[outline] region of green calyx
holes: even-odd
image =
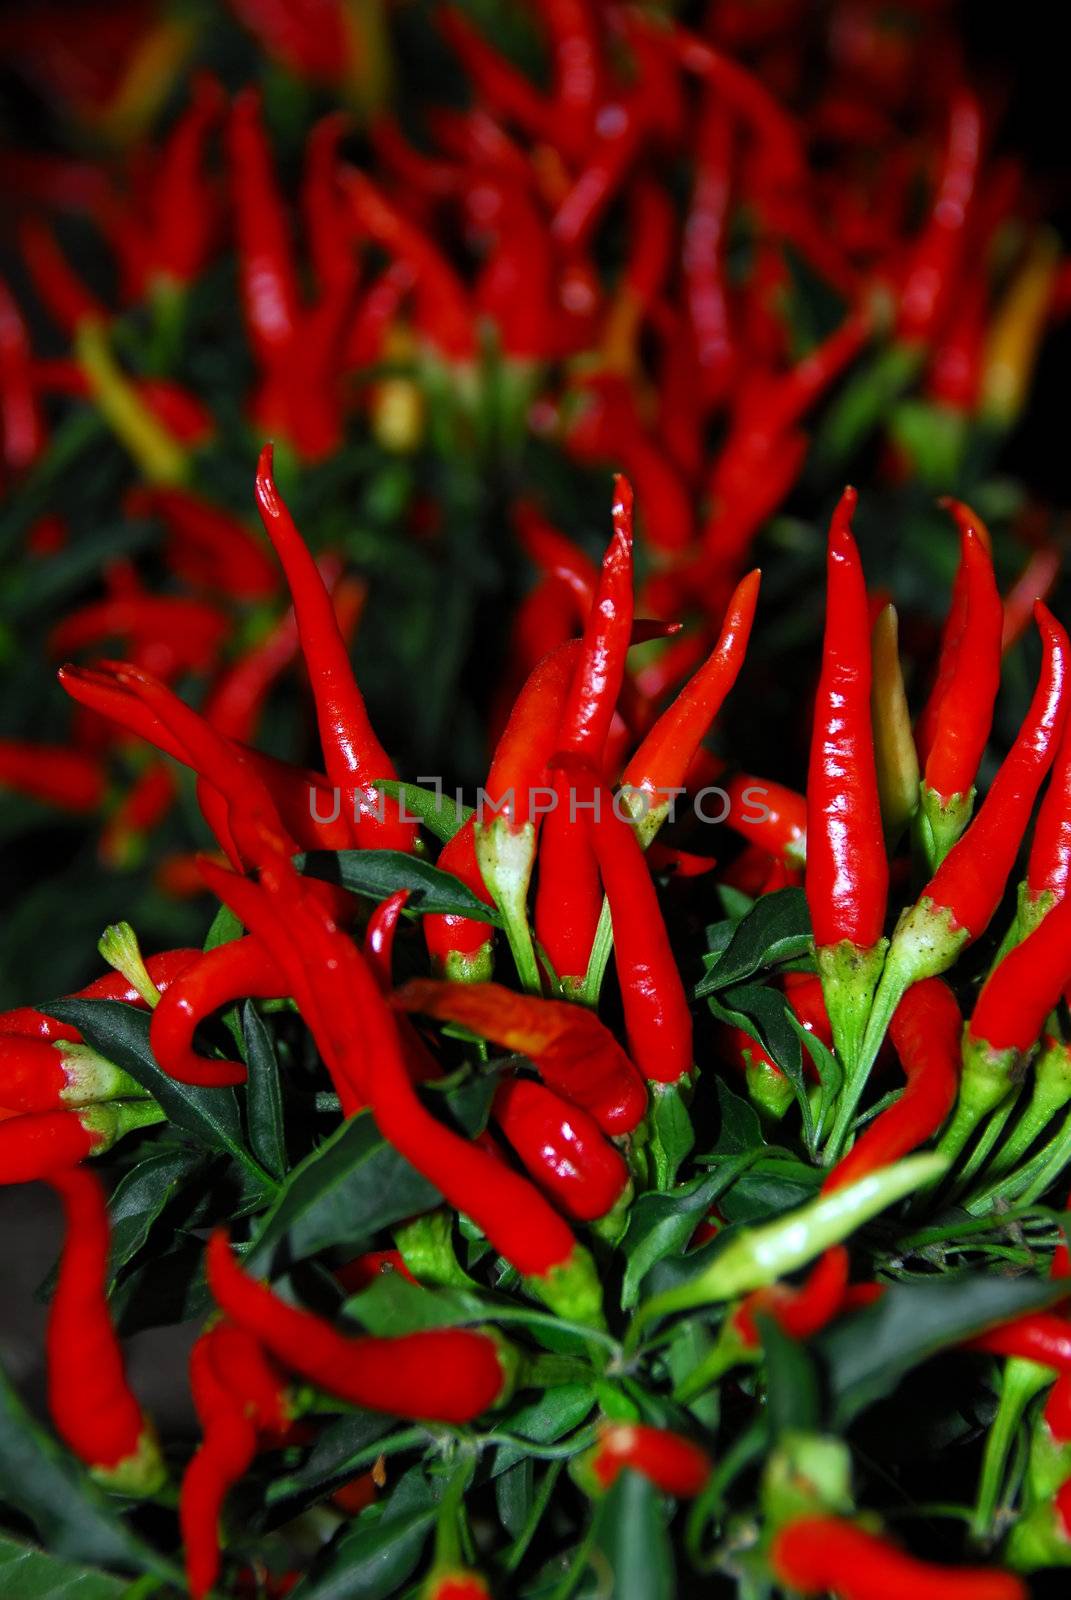
[[[1004,1547],[1004,1559],[1011,1568],[1024,1572],[1032,1572],[1040,1569],[1071,1565],[1071,1541],[1052,1502],[1038,1505],[1016,1522]]]
[[[857,1068],[875,990],[882,973],[889,941],[883,939],[867,950],[846,940],[816,949],[816,964],[831,1025],[836,1050],[849,1083]]]
[[[535,854],[535,830],[531,821],[515,828],[504,814],[488,822],[476,824],[474,831],[476,858],[485,883],[500,913],[518,974],[525,989],[530,993],[539,994],[542,986],[539,968],[528,920],[528,895]]]
[[[771,1535],[786,1524],[804,1516],[826,1515],[841,1516],[850,1515],[854,1509],[851,1488],[851,1455],[846,1443],[838,1438],[805,1432],[787,1431],[780,1435],[777,1447],[768,1458],[760,1489],[760,1503],[767,1533]]]
[[[68,1084],[61,1092],[60,1098],[67,1105],[75,1107],[124,1099],[146,1099],[149,1093],[128,1074],[87,1045],[65,1042],[57,1045]]]
[[[394,1231],[395,1243],[408,1270],[423,1284],[471,1289],[473,1281],[459,1265],[453,1243],[453,1216],[447,1209],[440,1208],[400,1224]]]
[[[772,1120],[780,1121],[795,1102],[795,1090],[786,1075],[766,1060],[753,1060],[751,1051],[746,1050],[744,1054],[748,1097],[762,1115]]]
[[[126,979],[150,1009],[154,1009],[159,1003],[161,995],[149,974],[141,954],[137,937],[131,925],[124,921],[107,927],[98,942],[98,951],[106,962]]]
[[[980,1123],[1000,1106],[1007,1096],[1022,1080],[1025,1069],[1025,1060],[1017,1050],[994,1051],[985,1041],[973,1039],[968,1029],[964,1034],[963,1067],[958,1099],[952,1118],[939,1143],[938,1149],[953,1161],[963,1149]]]
[[[489,939],[473,952],[449,951],[443,964],[442,976],[450,982],[479,983],[491,981],[494,969],[493,944]]]
[[[943,796],[923,782],[920,792],[919,836],[931,875],[936,870],[966,829],[972,815],[976,791],[974,787],[965,793]]]
[[[151,1097],[138,1100],[118,1100],[87,1106],[78,1111],[79,1120],[86,1131],[96,1136],[96,1141],[90,1154],[94,1156],[103,1154],[126,1135],[141,1128],[166,1120],[165,1113]]]
[[[732,1300],[755,1289],[770,1286],[780,1278],[804,1266],[832,1246],[839,1243],[875,1215],[947,1172],[948,1163],[941,1155],[927,1154],[912,1156],[866,1175],[855,1183],[826,1194],[760,1228],[745,1230],[731,1239],[703,1272],[692,1280],[654,1297],[639,1309],[633,1325],[633,1332],[656,1318],[701,1305]]]
[[[143,1498],[156,1494],[167,1480],[167,1470],[154,1427],[147,1421],[132,1453],[111,1467],[96,1466],[91,1469],[91,1476],[105,1489],[118,1495]]]
[[[542,1274],[529,1276],[525,1280],[527,1287],[552,1310],[568,1320],[600,1330],[605,1330],[602,1287],[593,1258],[585,1248],[577,1244],[567,1259]]]

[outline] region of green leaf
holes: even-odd
[[[743,981],[759,971],[808,954],[812,946],[812,936],[805,894],[802,889],[793,886],[761,897],[752,910],[737,926],[727,946],[696,987],[695,997],[700,998]]]
[[[431,1485],[418,1467],[402,1478],[385,1506],[369,1508],[317,1561],[314,1571],[292,1591],[293,1600],[383,1600],[397,1592],[417,1566],[436,1517],[437,1502]]]
[[[904,1375],[940,1351],[960,1343],[1001,1322],[1045,1307],[1066,1296],[1066,1285],[1032,1277],[1012,1278],[966,1273],[946,1274],[924,1282],[892,1284],[876,1304],[829,1327],[813,1345],[824,1361],[834,1405],[834,1423],[839,1426],[848,1423],[866,1407],[893,1392]]]
[[[243,935],[243,926],[236,914],[227,905],[220,905],[214,917],[204,941],[203,950],[208,952],[224,944],[232,942]]]
[[[247,1000],[242,1008],[241,1031],[249,1075],[245,1090],[247,1121],[251,1150],[273,1178],[282,1179],[287,1167],[285,1135],[279,1065],[270,1033],[252,1001]]]
[[[480,1296],[461,1289],[438,1287],[432,1290],[411,1282],[396,1272],[380,1272],[368,1287],[347,1301],[345,1311],[373,1335],[384,1337],[394,1337],[425,1329],[469,1325],[493,1320],[495,1312],[494,1302],[485,1302]]]
[[[408,814],[418,818],[423,826],[443,843],[449,842],[473,813],[474,808],[460,805],[453,797],[409,783],[392,780],[375,780],[375,788],[404,802]]]
[[[497,909],[488,905],[457,877],[404,852],[387,850],[348,850],[336,852],[314,852],[295,858],[296,865],[308,875],[337,884],[353,892],[380,902],[402,888],[410,892],[409,908],[422,913],[455,914],[477,919],[495,926],[502,926]]]
[[[498,1424],[512,1436],[530,1440],[535,1446],[554,1443],[571,1433],[589,1416],[597,1400],[592,1385],[587,1382],[560,1384],[545,1390],[534,1400],[519,1405]],[[507,1471],[526,1455],[523,1446],[512,1441],[508,1444],[503,1444],[496,1453],[492,1472],[493,1476]]]
[[[161,1070],[156,1063],[149,1044],[150,1016],[143,1010],[115,1001],[67,999],[50,1004],[49,1013],[78,1027],[89,1044],[132,1075],[158,1102],[172,1124],[186,1132],[204,1147],[232,1155],[268,1192],[275,1187],[270,1175],[259,1166],[243,1143],[236,1096],[230,1088],[201,1088],[179,1083]]]
[[[649,1148],[657,1187],[663,1191],[671,1187],[681,1164],[694,1145],[694,1132],[692,1122],[680,1088],[675,1084],[651,1086],[651,1102],[648,1118],[650,1133]]]
[[[262,1272],[273,1260],[278,1266],[300,1260],[331,1246],[342,1246],[356,1254],[378,1230],[404,1218],[432,1208],[441,1199],[435,1188],[380,1136],[370,1113],[365,1112],[342,1123],[316,1150],[290,1172],[255,1236],[248,1260],[249,1269]]]
[[[773,1317],[759,1313],[756,1317],[756,1327],[761,1339],[766,1370],[767,1404],[771,1433],[775,1439],[781,1433],[792,1431],[809,1433],[821,1431],[822,1405],[818,1374],[805,1346],[784,1332]]]
[[[718,1137],[713,1152],[718,1155],[734,1155],[761,1148],[764,1143],[760,1120],[753,1106],[747,1100],[731,1091],[720,1076],[715,1082],[720,1116]]]
[[[202,1158],[187,1147],[177,1146],[154,1151],[123,1175],[113,1191],[109,1203],[111,1230],[110,1263],[113,1275],[134,1258],[146,1242],[153,1225],[169,1203],[202,1164]]]
[[[0,1497],[29,1520],[53,1555],[69,1560],[116,1567],[122,1570],[169,1573],[168,1565],[126,1528],[113,1505],[78,1463],[30,1416],[0,1367]]]
[[[396,1418],[371,1412],[359,1411],[329,1422],[317,1439],[305,1461],[292,1473],[274,1478],[267,1491],[267,1504],[272,1505],[298,1498],[316,1500],[353,1478],[369,1451],[397,1427]]]
[[[6,1600],[121,1600],[130,1588],[126,1581],[99,1571],[89,1571],[83,1566],[69,1565],[38,1549],[0,1536],[0,1592]]]
[[[605,1593],[612,1594],[615,1600],[672,1600],[676,1593],[675,1568],[672,1546],[667,1535],[661,1496],[649,1481],[637,1473],[625,1469],[597,1508],[594,1545],[600,1559],[596,1570],[601,1573]]]
[[[643,1194],[633,1205],[622,1248],[628,1260],[622,1290],[622,1309],[629,1309],[637,1303],[641,1281],[653,1265],[668,1255],[683,1251],[699,1223],[703,1220],[716,1200],[754,1158],[756,1153],[744,1152],[735,1162],[728,1162],[706,1177],[698,1177],[666,1193]]]

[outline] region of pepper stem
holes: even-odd
[[[923,783],[920,792],[920,819],[924,819],[926,826],[920,826],[919,838],[927,858],[927,865],[932,876],[963,833],[971,817],[976,791],[973,787],[965,794],[955,794],[947,798]]]
[[[993,1051],[985,1042],[972,1039],[968,1031],[964,1040],[964,1065],[955,1112],[936,1147],[952,1161],[956,1160],[981,1122],[999,1108],[1022,1077],[1020,1055],[1015,1051]]]
[[[991,1531],[1005,1474],[1007,1459],[1027,1406],[1039,1392],[1054,1380],[1050,1369],[1028,1360],[1012,1358],[1005,1365],[998,1409],[987,1437],[972,1527],[972,1535],[977,1541],[985,1538]]]
[[[837,1054],[848,1082],[855,1076],[875,990],[884,964],[888,941],[883,939],[867,950],[846,940],[816,949],[816,961]]]
[[[518,974],[525,991],[538,995],[542,992],[541,976],[528,919],[527,902],[535,851],[535,831],[530,821],[515,829],[505,816],[497,816],[489,824],[478,824],[474,830],[477,861],[485,883],[502,917],[503,925]]]
[[[903,913],[897,925],[870,1010],[854,1070],[841,1092],[835,1123],[823,1155],[824,1164],[831,1165],[838,1160],[849,1135],[863,1091],[897,1007],[907,989],[920,980],[937,975],[952,966],[962,946],[970,940],[968,931],[957,926],[948,910],[924,898]]]
[[[188,475],[188,454],[151,412],[118,364],[109,345],[107,331],[99,321],[86,318],[79,326],[75,336],[75,352],[99,411],[146,478],[153,483],[176,484],[184,482]]]
[[[1033,1086],[1030,1100],[1007,1142],[1002,1146],[989,1170],[991,1176],[997,1177],[1013,1169],[1052,1119],[1071,1101],[1071,1048],[1054,1040],[1035,1063]]]

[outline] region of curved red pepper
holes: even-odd
[[[678,1498],[693,1498],[703,1491],[712,1470],[712,1463],[706,1452],[692,1441],[677,1433],[638,1423],[611,1423],[604,1427],[590,1459],[590,1467],[602,1488],[610,1488],[623,1470],[631,1470],[646,1478],[659,1489]]]
[[[193,1051],[193,1038],[198,1025],[220,1007],[241,998],[281,998],[287,994],[287,981],[258,940],[248,936],[211,949],[182,973],[153,1012],[150,1028],[150,1045],[160,1068],[177,1081],[204,1086],[228,1086],[246,1081],[248,1071],[241,1063],[208,1059]]]
[[[1064,897],[1031,933],[1004,956],[987,980],[976,1003],[968,1029],[969,1040],[986,1043],[993,1051],[1014,1050],[1026,1054],[1039,1038],[1047,1017],[1058,1003],[1071,978],[1071,898]]]
[[[225,1230],[216,1230],[208,1245],[207,1270],[210,1290],[230,1319],[253,1335],[279,1363],[329,1392],[360,1407],[428,1421],[465,1423],[497,1404],[508,1388],[509,1380],[497,1342],[483,1333],[462,1329],[436,1329],[395,1338],[355,1337],[342,1334],[321,1318],[287,1303],[266,1286],[246,1274],[236,1263]]]
[[[0,739],[0,786],[75,813],[95,812],[103,805],[107,783],[100,758],[67,747],[38,744],[27,741]]]
[[[757,1314],[769,1315],[790,1338],[803,1342],[821,1331],[840,1311],[847,1286],[850,1264],[849,1252],[842,1246],[834,1246],[822,1255],[804,1283],[797,1287],[778,1285],[755,1291],[744,1299],[732,1317],[732,1326],[747,1348],[755,1348],[761,1341],[754,1319]]]
[[[24,1035],[51,1042],[58,1040],[80,1041],[81,1035],[72,1025],[60,1022],[31,1007],[20,1007],[0,1014],[0,1033]],[[111,970],[68,997],[114,1000],[146,1009],[146,1001],[123,974]],[[199,949],[179,948],[147,957],[145,963],[150,978],[161,993],[203,953]]]
[[[899,1003],[891,1024],[891,1035],[908,1083],[902,1098],[878,1116],[861,1135],[851,1152],[837,1163],[822,1185],[825,1193],[854,1182],[874,1170],[902,1158],[938,1131],[954,1104],[960,1079],[962,1019],[955,997],[941,980],[931,977],[912,986]]]

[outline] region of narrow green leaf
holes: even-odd
[[[287,1164],[280,1071],[271,1035],[252,1000],[242,1006],[241,1030],[249,1076],[245,1089],[247,1120],[250,1145],[255,1156],[275,1179],[283,1179]]]
[[[455,914],[474,918],[501,927],[500,915],[493,906],[489,906],[455,876],[405,852],[386,850],[349,850],[336,852],[314,852],[294,858],[298,867],[308,875],[337,884],[353,892],[380,902],[401,889],[409,890],[409,908],[422,913]]]

